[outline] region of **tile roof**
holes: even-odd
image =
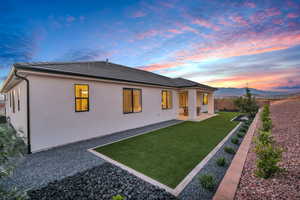
[[[157,74],[151,72],[125,66],[108,62],[102,61],[93,61],[89,62],[51,62],[29,63],[17,63],[13,65],[17,69],[46,72],[49,73],[57,73],[61,74],[82,76],[96,78],[113,80],[139,83],[172,87],[199,87],[205,89],[211,90],[215,90],[215,88],[195,82],[182,78],[171,78]]]

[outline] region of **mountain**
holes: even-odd
[[[232,97],[236,97],[241,96],[245,94],[245,88],[218,88],[218,89],[215,93],[215,97],[217,98]],[[269,91],[254,89],[255,88],[250,88],[251,93],[257,97],[268,97],[268,98],[276,96],[286,95],[290,94],[287,92]]]

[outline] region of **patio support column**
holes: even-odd
[[[213,93],[209,93],[208,96],[208,113],[210,114],[214,114],[214,94]]]
[[[189,89],[188,92],[188,108],[189,120],[195,120],[197,117],[197,93],[196,89]]]

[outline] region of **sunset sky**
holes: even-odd
[[[33,0],[2,0],[0,6],[0,83],[4,80],[8,73],[12,63],[19,62],[103,60],[107,58],[112,62],[146,70],[172,77],[182,77],[202,83],[217,87],[243,87],[247,84],[251,87],[264,90],[295,91],[300,91],[300,0],[251,0],[247,1],[233,0],[144,0],[140,1],[118,0],[53,0],[49,1]]]

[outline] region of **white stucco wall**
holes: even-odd
[[[27,141],[27,102],[26,82],[22,81],[14,87],[7,93],[6,92],[7,98],[5,104],[6,112],[6,116],[9,117],[10,121],[12,125],[16,130],[20,134],[24,137],[25,141]],[[10,107],[10,98],[9,93],[15,91],[15,113],[13,113],[13,106]],[[17,94],[19,90],[20,88],[20,111],[18,111],[18,96]]]
[[[173,90],[173,105],[172,109],[166,110],[161,110],[161,90],[164,88],[143,87],[99,82],[95,81],[88,81],[40,76],[34,76],[32,75],[28,77],[30,81],[31,91],[31,138],[32,152],[37,151],[73,142],[101,136],[124,130],[140,127],[151,124],[176,118],[178,110],[178,95],[176,90]],[[142,113],[123,114],[123,87],[134,88],[138,88],[142,89]],[[90,112],[75,112],[74,93],[74,84],[89,84],[90,100]]]

